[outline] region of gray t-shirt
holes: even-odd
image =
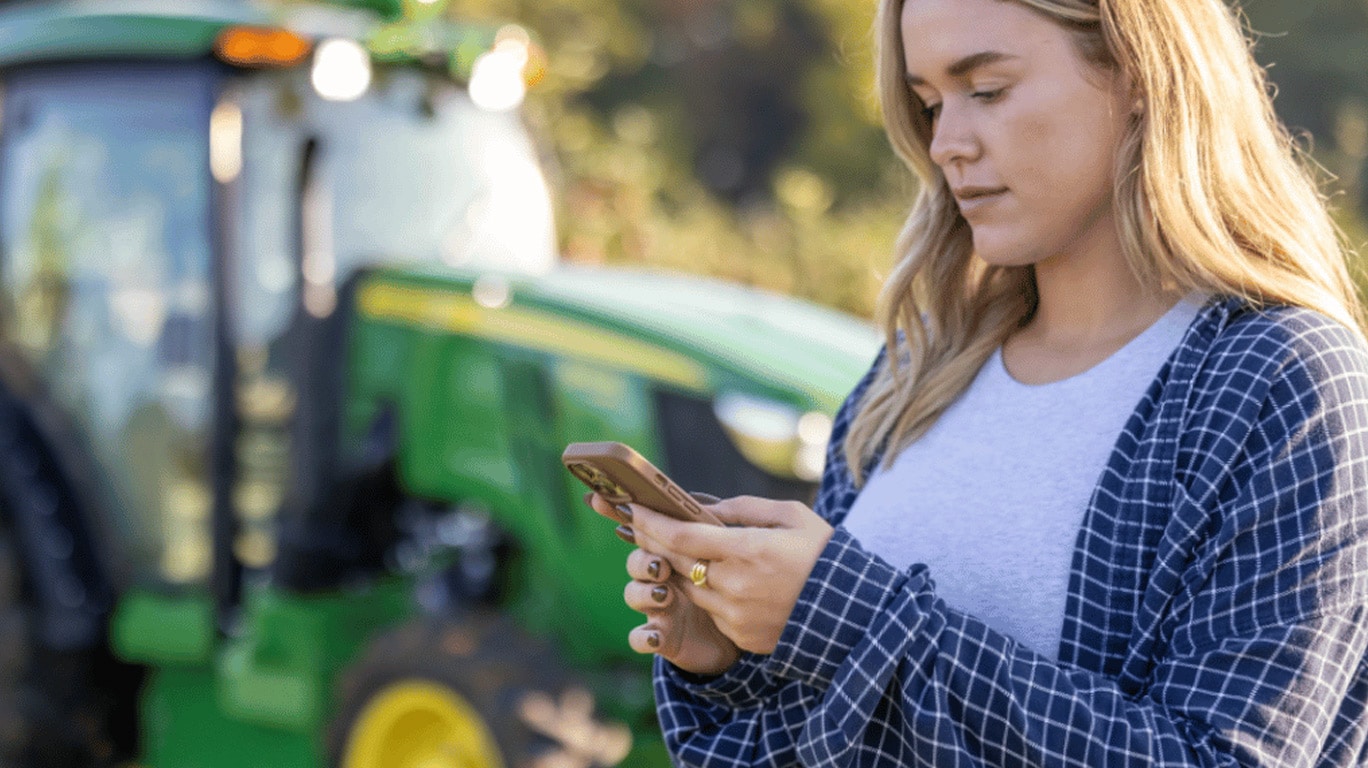
[[[852,506],[843,526],[867,549],[901,570],[915,563],[926,563],[940,598],[1049,658],[1057,657],[1072,557],[1083,514],[1120,433],[1138,402],[1197,314],[1204,297],[1194,295],[1179,302],[1155,323],[1107,359],[1081,374],[1045,385],[1027,386],[1011,378],[996,351],[968,388],[925,435],[898,456],[889,470],[875,470]]]

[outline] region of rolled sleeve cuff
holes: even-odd
[[[701,676],[686,671],[660,657],[656,659],[656,672],[672,688],[702,701],[734,708],[741,708],[757,705],[768,693],[772,684],[764,670],[766,657],[743,651],[740,658],[728,669],[716,676]]]
[[[837,527],[814,567],[772,655],[766,658],[765,671],[774,677],[799,681],[823,691],[828,688],[837,671],[859,642],[868,634],[876,617],[909,578],[868,552],[843,528]]]

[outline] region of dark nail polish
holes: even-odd
[[[654,588],[651,593],[652,599],[658,603],[664,603],[668,596],[668,587],[661,585]]]
[[[633,518],[633,513],[630,507],[625,504],[620,504],[615,506],[615,508],[627,521],[631,521]]]
[[[660,635],[656,632],[650,632],[646,638],[646,644],[651,648],[659,648],[661,643]]]
[[[624,525],[620,525],[614,530],[617,536],[629,544],[636,544],[634,531],[631,527]]]
[[[648,574],[651,578],[659,578],[661,573],[661,562],[658,560],[654,560],[649,563],[647,568]]]

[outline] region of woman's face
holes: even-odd
[[[1002,265],[1038,264],[1049,259],[1075,260],[1119,256],[1120,248],[1112,210],[1113,163],[1118,143],[1130,113],[1116,76],[1096,69],[1081,58],[1069,33],[1044,17],[1016,3],[999,0],[906,0],[901,20],[908,85],[927,106],[932,122],[931,158],[943,172],[972,231],[976,254],[990,263]]]

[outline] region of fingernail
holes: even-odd
[[[661,643],[660,635],[656,632],[650,632],[646,638],[646,644],[651,648],[658,648]]]
[[[593,496],[593,492],[586,492],[583,497],[584,503],[587,505],[591,505],[591,501]]]
[[[659,578],[661,571],[661,562],[658,560],[653,560],[648,565],[648,573],[651,578]]]
[[[633,513],[630,507],[625,504],[615,505],[615,508],[626,520],[631,521],[633,518]]]
[[[651,593],[652,599],[658,603],[664,603],[668,596],[668,590],[666,586],[662,585],[654,588]]]
[[[629,544],[636,544],[634,531],[631,527],[624,525],[620,525],[614,530],[617,536]]]

